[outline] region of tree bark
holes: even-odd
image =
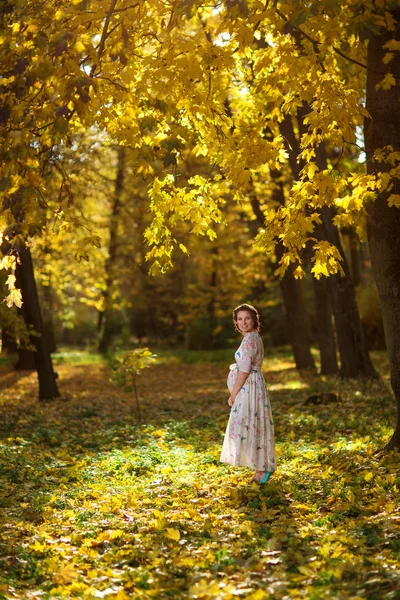
[[[215,330],[217,325],[216,314],[216,308],[215,304],[217,288],[218,278],[218,259],[219,251],[218,247],[214,245],[211,252],[212,258],[212,269],[209,283],[210,293],[210,297],[209,301],[207,305],[207,311],[209,319],[211,346],[213,350],[216,346],[216,337]]]
[[[293,271],[293,266],[291,265],[280,280],[280,285],[282,292],[286,313],[287,323],[297,370],[298,369],[315,369],[315,365],[313,357],[311,353],[311,329],[309,316],[306,309],[302,281],[294,278]],[[282,243],[278,243],[276,249],[276,254],[278,261],[282,258],[284,250]]]
[[[53,291],[50,282],[49,285],[42,286],[43,312],[43,322],[44,334],[46,337],[48,349],[51,354],[57,351],[55,333],[53,320],[52,316],[54,311],[53,305],[54,307]]]
[[[321,374],[333,374],[337,373],[338,369],[334,331],[332,323],[332,309],[327,286],[327,284],[316,280],[313,276],[313,288],[316,311],[317,323],[317,341],[319,348],[320,356]],[[298,180],[300,176],[300,172],[304,165],[298,161],[298,157],[300,150],[299,141],[295,134],[291,117],[287,114],[280,125],[281,134],[286,138],[289,162],[294,180]],[[306,110],[305,106],[298,109],[299,136],[306,132],[303,120]]]
[[[388,198],[391,193],[400,194],[400,180],[395,179],[392,190],[379,192],[375,201],[367,204],[367,231],[371,261],[381,305],[385,336],[389,359],[391,378],[391,384],[397,403],[397,424],[392,437],[386,446],[387,450],[394,448],[400,450],[400,233],[400,208],[388,206]],[[394,151],[400,152],[400,54],[396,53],[389,65],[384,66],[382,60],[387,52],[383,45],[390,39],[400,40],[400,9],[391,13],[397,24],[395,31],[390,32],[382,27],[379,35],[374,35],[368,43],[366,105],[371,118],[365,120],[365,140],[367,160],[367,171],[371,174],[381,171],[387,172],[400,163],[397,159],[395,166],[385,162],[377,163],[374,159],[375,150],[391,146]],[[383,73],[391,71],[397,83],[387,90],[375,88],[383,77]]]
[[[322,278],[318,280],[313,276],[313,285],[317,324],[317,335],[320,352],[320,359],[321,367],[320,371],[321,375],[335,374],[338,372],[338,368],[334,330],[332,320],[332,314],[328,284],[326,280]]]
[[[1,332],[1,352],[5,354],[16,354],[18,350],[17,343],[14,337],[13,336],[8,334],[7,331],[3,330]]]
[[[333,207],[324,206],[321,210],[322,225],[315,226],[315,238],[328,241],[337,247],[343,259],[342,265],[345,276],[333,275],[327,278],[327,284],[330,294],[331,304],[335,320],[336,332],[340,358],[340,369],[339,373],[341,377],[376,377],[376,372],[370,360],[356,301],[354,288],[338,231],[332,221],[335,215]],[[302,165],[297,161],[300,151],[299,141],[296,137],[290,117],[286,116],[280,125],[281,132],[288,142],[289,162],[291,166],[294,179],[299,178]],[[327,161],[324,145],[320,144],[317,149],[315,162],[321,171],[327,168]],[[312,109],[307,105],[298,111],[299,135],[307,131],[302,118]],[[325,316],[321,323],[328,324],[328,320]],[[327,331],[322,334],[329,335],[334,333]],[[330,310],[326,306],[324,310]],[[330,344],[334,344],[332,338]]]
[[[345,275],[330,275],[327,279],[335,322],[337,339],[340,356],[340,367],[339,376],[352,378],[363,377],[377,377],[377,374],[371,362],[357,305],[354,287],[348,264],[341,242],[338,229],[333,222],[335,211],[333,207],[323,206],[321,210],[322,225],[316,227],[316,236],[328,241],[337,248],[342,258],[342,267]],[[324,148],[322,143],[317,150],[316,162],[321,171],[327,168],[327,162]]]
[[[109,349],[115,332],[115,312],[112,307],[111,298],[117,271],[116,263],[117,259],[118,241],[118,228],[121,216],[122,200],[125,172],[126,148],[119,146],[117,151],[118,155],[117,170],[115,182],[114,195],[110,221],[110,230],[109,253],[105,268],[105,290],[103,295],[104,303],[104,313],[99,315],[99,327],[101,327],[100,338],[98,349],[103,353]]]
[[[17,370],[36,370],[35,352],[27,349],[28,348],[18,347],[18,357],[17,361],[13,367]]]
[[[297,369],[315,369],[315,363],[310,349],[312,336],[309,316],[306,309],[303,290],[303,285],[302,281],[294,278],[293,273],[293,268],[289,267],[284,275],[280,280],[280,286],[284,302],[285,309],[288,328],[293,354]],[[251,199],[252,208],[260,226],[264,226],[265,218],[258,199],[253,193]],[[283,190],[276,180],[279,174],[272,172],[271,176],[275,186],[274,193],[274,197],[282,204],[284,203]],[[279,261],[283,253],[283,246],[279,243],[276,250],[277,258]]]
[[[350,259],[351,263],[351,270],[354,287],[357,288],[361,284],[362,276],[362,267],[360,249],[359,241],[356,233],[353,227],[349,227],[349,232]]]
[[[38,335],[31,335],[31,343],[35,348],[34,357],[39,383],[39,399],[46,400],[56,398],[60,396],[56,381],[56,375],[53,369],[51,357],[44,332],[40,306],[34,274],[32,259],[29,248],[24,248],[19,251],[19,259],[16,270],[17,286],[21,289],[23,304],[22,309],[26,325],[34,330]]]

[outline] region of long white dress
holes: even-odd
[[[275,471],[277,467],[273,420],[269,397],[261,370],[264,353],[263,342],[258,332],[250,332],[244,335],[242,342],[235,354],[235,363],[231,365],[227,381],[228,389],[232,392],[239,370],[250,374],[236,397],[228,422],[221,452],[220,461],[236,466],[245,466],[258,471]]]

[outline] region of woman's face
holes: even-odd
[[[236,323],[239,329],[242,333],[246,333],[250,332],[254,330],[254,324],[255,324],[253,316],[250,312],[242,310],[238,312],[236,316]]]

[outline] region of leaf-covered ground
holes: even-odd
[[[298,375],[285,353],[265,358],[264,371],[271,392],[278,456],[278,469],[266,486],[250,483],[252,472],[219,463],[219,455],[229,412],[225,383],[228,362],[189,363],[165,358],[140,376],[139,392],[142,400],[143,424],[137,422],[134,400],[109,381],[110,371],[101,361],[78,364],[59,359],[57,367],[64,399],[40,404],[36,399],[36,375],[15,373],[5,364],[0,375],[0,597],[9,599],[64,598],[155,598],[245,598],[250,600],[300,598],[396,599],[400,597],[399,479],[398,454],[374,455],[390,436],[395,418],[384,355],[374,355],[384,380],[366,383]],[[314,391],[341,392],[341,402],[306,406],[304,399]]]

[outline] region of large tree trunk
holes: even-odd
[[[328,284],[325,278],[318,280],[313,276],[313,285],[317,324],[317,333],[318,343],[320,351],[321,375],[335,374],[338,372],[338,368],[334,330],[332,320],[332,314]]]
[[[54,372],[50,353],[47,346],[46,338],[44,334],[43,325],[32,260],[31,254],[29,248],[25,248],[19,251],[19,259],[16,270],[17,284],[22,293],[23,304],[22,308],[26,325],[34,330],[38,335],[31,335],[31,343],[35,348],[34,357],[39,383],[39,399],[44,400],[56,398],[60,396],[56,381],[56,376]]]
[[[219,250],[217,246],[212,246],[212,258],[211,256],[212,263],[212,267],[209,284],[210,290],[210,299],[207,305],[207,311],[209,319],[211,346],[213,350],[216,346],[216,336],[215,332],[217,324],[216,313],[216,297],[217,293],[218,273],[218,260]]]
[[[385,449],[400,448],[400,208],[388,206],[388,197],[391,193],[400,194],[400,182],[397,178],[391,191],[381,191],[375,201],[367,204],[367,229],[371,261],[381,304],[386,342],[389,358],[392,388],[397,402],[398,412],[396,429]],[[393,150],[400,152],[400,54],[396,53],[388,68],[383,65],[382,60],[387,52],[383,45],[390,39],[400,40],[400,10],[391,12],[397,24],[395,31],[390,32],[382,28],[380,35],[373,36],[368,45],[367,69],[367,87],[366,106],[371,118],[365,120],[365,139],[368,173],[375,173],[381,171],[388,171],[399,163],[392,165],[387,162],[378,163],[374,161],[374,151],[391,145]],[[383,72],[390,71],[396,80],[396,84],[385,91],[381,86],[377,91],[376,87],[383,77]]]
[[[289,267],[285,274],[280,281],[280,286],[284,302],[285,309],[288,328],[293,354],[297,369],[314,369],[315,365],[313,357],[311,353],[311,329],[309,316],[306,309],[303,290],[303,285],[302,281],[294,278],[293,273],[293,269]],[[252,208],[260,226],[263,227],[265,223],[265,218],[258,199],[254,194],[251,197]],[[275,186],[274,193],[274,197],[282,204],[284,203],[283,190],[277,181],[278,174],[273,172],[271,174]],[[282,257],[283,251],[283,246],[278,243],[276,251],[278,261]]]
[[[355,289],[361,284],[362,276],[362,265],[360,249],[360,244],[356,233],[354,228],[350,226],[348,234],[349,238],[350,254],[350,258],[352,278]]]
[[[334,331],[332,323],[332,308],[326,283],[318,282],[313,277],[313,287],[317,321],[317,341],[319,348],[320,354],[321,374],[333,374],[337,373],[338,369]],[[300,172],[304,165],[298,161],[298,157],[300,150],[299,141],[295,134],[291,117],[287,115],[280,125],[280,130],[287,142],[287,146],[289,161],[294,181],[300,177]],[[298,121],[300,129],[299,135],[305,132],[305,127],[303,123],[303,116],[305,109],[303,108],[298,110]]]
[[[104,310],[102,315],[99,315],[99,327],[101,327],[99,346],[99,352],[106,352],[110,347],[117,328],[116,325],[117,316],[112,306],[112,294],[115,283],[117,272],[116,262],[117,260],[118,238],[118,230],[121,214],[123,189],[124,185],[125,171],[126,148],[120,146],[118,149],[118,154],[117,173],[115,181],[114,195],[110,221],[110,231],[109,254],[105,270],[106,271],[105,280],[106,287],[103,295],[104,301]]]
[[[17,343],[14,337],[13,336],[8,334],[7,331],[3,330],[1,332],[1,352],[5,354],[16,354],[18,350]]]
[[[36,370],[35,352],[23,347],[18,347],[18,357],[17,361],[13,367],[17,370]]]
[[[332,275],[328,278],[327,283],[330,294],[331,304],[335,320],[336,334],[340,357],[340,377],[375,377],[376,373],[370,360],[356,301],[354,288],[338,231],[333,223],[334,211],[331,207],[324,206],[321,210],[322,225],[315,227],[315,238],[329,241],[337,247],[343,259],[342,265],[344,272],[344,276]],[[287,115],[280,125],[281,132],[288,142],[289,159],[294,179],[298,179],[303,165],[297,161],[300,151],[300,144],[294,133],[293,124]],[[327,168],[327,162],[324,145],[320,144],[317,150],[315,161],[321,171]],[[311,110],[308,105],[304,105],[298,112],[298,118],[300,135],[307,130],[302,118]],[[324,335],[330,335],[329,329]]]
[[[53,353],[57,351],[53,318],[54,308],[54,301],[53,290],[50,281],[48,285],[42,287],[43,311],[43,320],[44,334],[46,337],[49,352]]]
[[[315,365],[313,357],[311,353],[311,329],[309,316],[306,309],[302,281],[294,278],[293,271],[293,266],[291,265],[280,280],[280,284],[285,306],[288,329],[297,370],[298,369],[314,369]],[[276,251],[277,259],[280,260],[283,254],[283,245],[277,244]]]
[[[339,373],[341,377],[376,377],[377,374],[371,362],[356,300],[355,291],[347,260],[342,245],[337,227],[333,223],[335,212],[333,207],[324,206],[321,210],[322,225],[316,228],[317,235],[335,245],[341,256],[344,275],[332,275],[328,277],[327,281],[330,292],[333,312],[335,320],[337,341],[340,355],[340,369]],[[321,171],[327,168],[327,162],[324,148],[322,143],[318,149],[316,161]]]

